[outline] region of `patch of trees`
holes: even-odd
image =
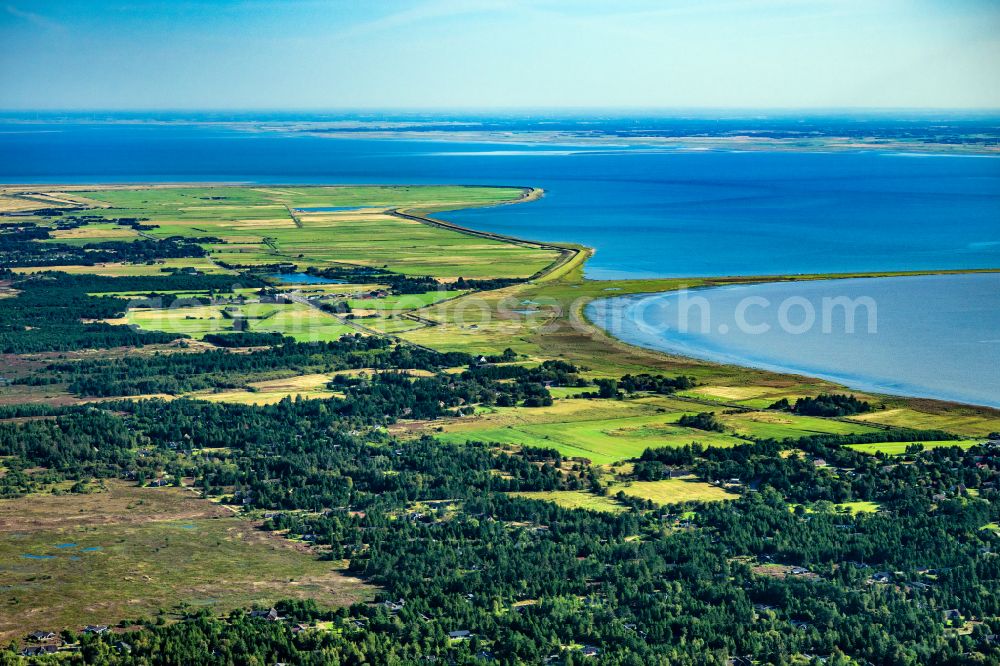
[[[516,361],[518,357],[516,353],[512,349],[508,347],[500,354],[487,355],[483,358],[489,363],[508,363]],[[1000,434],[996,437],[1000,440]]]
[[[50,207],[44,208],[34,209],[30,211],[30,215],[47,218],[50,217],[55,217],[62,216],[65,212],[75,210],[71,208],[65,208]]]
[[[214,333],[205,335],[202,340],[218,347],[231,348],[263,347],[294,343],[294,339],[277,333],[244,331],[235,333]]]
[[[619,379],[603,378],[598,378],[593,381],[598,391],[581,393],[581,397],[606,399],[623,398],[625,393],[650,392],[666,395],[672,394],[679,390],[686,390],[696,385],[694,379],[686,376],[669,377],[662,375],[652,375],[644,373],[637,375],[626,374]]]
[[[83,213],[68,215],[63,215],[56,222],[56,228],[61,230],[79,228],[91,224],[115,224],[131,228],[140,231],[147,231],[157,229],[156,225],[141,224],[149,219],[142,217],[106,217],[102,215]],[[213,238],[204,242],[224,242],[220,239]]]
[[[718,432],[725,432],[725,425],[711,412],[702,412],[693,415],[689,414],[682,415],[676,423],[681,426],[705,431]]]
[[[450,286],[454,289],[459,290],[471,290],[478,291],[502,289],[503,288],[526,282],[527,280],[523,278],[497,278],[475,279],[467,279],[461,276]]]
[[[70,470],[98,475],[117,475],[119,469],[126,468],[132,457],[130,450],[134,447],[136,440],[120,418],[98,409],[65,414],[49,419],[36,419],[19,422],[0,422],[0,455],[12,456],[35,465],[62,471]]]
[[[312,265],[306,269],[307,274],[335,280],[341,280],[348,283],[369,283],[375,281],[382,282],[379,278],[391,274],[383,269],[365,266],[339,265],[320,269]]]
[[[618,389],[618,384],[616,380],[608,378],[598,378],[593,381],[599,390],[595,393],[587,393],[581,394],[585,397],[595,397],[605,399],[619,398],[623,396]]]
[[[387,273],[378,277],[379,282],[388,285],[392,292],[399,295],[416,294],[422,294],[428,292],[437,290],[441,288],[441,284],[437,279],[430,276],[412,276],[393,273]]]
[[[546,387],[530,372],[500,379],[470,371],[458,376],[442,374],[431,377],[412,378],[399,372],[390,371],[379,373],[368,379],[343,382],[334,381],[331,386],[345,390],[347,398],[332,402],[340,413],[372,423],[378,423],[399,418],[428,419],[473,413],[475,405],[513,406],[519,404],[529,408],[551,405],[553,400]]]
[[[348,302],[344,300],[339,300],[337,301],[320,303],[320,309],[326,312],[339,315],[350,315],[351,311],[351,308]]]
[[[669,377],[661,375],[652,375],[643,373],[638,375],[625,374],[618,382],[618,387],[628,393],[643,391],[669,395],[679,390],[686,390],[692,388],[696,385],[694,378],[685,376]]]
[[[49,228],[45,226],[41,226],[34,222],[25,221],[23,222],[8,222],[0,223],[0,247],[19,241],[29,241],[46,239],[50,237],[50,232]]]
[[[814,398],[810,397],[798,398],[794,404],[790,404],[787,398],[783,398],[769,406],[769,409],[787,411],[801,415],[829,417],[848,416],[868,412],[873,409],[872,405],[866,401],[861,401],[852,395],[836,394],[822,394]]]
[[[11,275],[15,280],[13,287],[23,290],[61,290],[82,293],[145,292],[155,296],[172,291],[196,292],[201,291],[230,292],[235,285],[242,287],[259,287],[266,286],[264,282],[250,274],[242,274],[238,276],[181,274],[165,275],[126,276],[116,277],[87,274],[71,274],[54,271],[46,271],[24,276]]]
[[[131,241],[109,241],[74,245],[52,241],[40,242],[51,238],[50,229],[29,224],[0,228],[0,267],[38,267],[64,265],[91,265],[108,262],[122,262],[141,263],[163,258],[205,257],[207,253],[199,244],[180,236],[154,240],[143,238]]]
[[[560,360],[547,360],[536,366],[510,365],[474,365],[460,375],[465,379],[480,378],[499,380],[513,380],[558,386],[584,386],[588,383],[577,374],[578,370],[574,365]]]

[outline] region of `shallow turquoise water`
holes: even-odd
[[[861,390],[926,397],[1000,407],[1000,273],[902,277],[730,286],[650,295],[614,297],[590,303],[586,316],[615,336],[636,345],[702,359],[824,378]],[[853,333],[849,327],[848,309],[854,313]]]

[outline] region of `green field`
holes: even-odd
[[[688,502],[706,502],[736,499],[738,495],[692,477],[685,477],[658,481],[614,483],[608,487],[608,494],[604,496],[584,491],[547,491],[510,493],[513,496],[550,501],[567,508],[575,508],[614,513],[619,513],[628,509],[613,497],[620,492],[632,497],[650,500],[659,505],[678,504]]]
[[[933,406],[932,410],[923,411],[908,407],[902,407],[878,411],[853,417],[852,420],[915,429],[937,429],[969,436],[983,436],[993,432],[1000,432],[1000,416],[996,411],[983,408],[955,407],[945,411]]]
[[[731,427],[738,434],[759,439],[771,438],[775,439],[796,438],[818,434],[846,434],[872,432],[876,429],[861,424],[817,417],[799,416],[780,412],[756,411],[724,416],[719,418],[725,425]]]
[[[609,493],[614,494],[621,492],[631,496],[650,500],[657,504],[662,505],[698,501],[716,501],[739,498],[738,494],[729,492],[717,486],[698,480],[694,477],[683,477],[654,481],[638,481],[614,484],[609,487]]]
[[[805,512],[810,513],[821,511],[827,512],[831,511],[839,513],[849,513],[852,515],[873,513],[877,513],[881,508],[880,503],[869,501],[852,501],[848,502],[834,504],[830,503],[821,503],[814,506],[805,506]],[[789,506],[789,510],[794,510],[798,505],[793,504]]]
[[[355,322],[379,333],[393,335],[410,331],[423,326],[423,324],[413,320],[402,317],[393,317],[389,318],[374,316],[375,317],[354,320]]]
[[[523,194],[520,188],[436,186],[418,187],[322,186],[314,187],[166,187],[142,189],[103,189],[78,193],[107,207],[87,212],[108,217],[136,217],[157,228],[143,233],[151,237],[183,236],[207,241],[202,245],[211,253],[211,259],[232,264],[254,265],[293,262],[301,269],[344,263],[388,268],[398,272],[439,277],[526,277],[544,268],[558,256],[555,252],[457,232],[390,215],[386,212],[397,208],[440,210],[501,203],[518,199]],[[111,225],[98,223],[73,232],[81,242],[90,234],[122,234]],[[305,213],[297,208],[346,207],[351,210]],[[106,274],[132,274],[127,267],[106,268]]]
[[[142,329],[186,334],[198,339],[210,333],[227,333],[234,331],[234,318],[242,318],[246,323],[246,329],[255,332],[271,332],[289,336],[301,341],[332,341],[357,330],[330,314],[300,303],[282,304],[249,303],[241,306],[225,306],[221,305],[186,307],[162,309],[136,308],[129,310],[123,323],[133,324]],[[223,314],[228,309],[229,318]]]
[[[114,624],[123,618],[152,617],[161,607],[169,609],[181,603],[213,607],[217,612],[289,598],[312,598],[325,605],[344,605],[371,594],[359,580],[342,575],[339,564],[323,561],[280,536],[259,531],[252,522],[238,518],[221,506],[197,498],[188,490],[173,488],[149,489],[108,481],[108,491],[82,495],[37,495],[14,500],[0,500],[0,526],[5,536],[0,542],[0,599],[5,610],[0,615],[0,640],[19,638],[33,630],[79,629],[86,624]]]
[[[440,301],[457,297],[468,292],[467,291],[442,289],[442,290],[416,294],[391,295],[384,298],[374,299],[348,299],[348,304],[352,309],[373,310],[382,313],[398,312],[419,309]]]
[[[722,409],[711,405],[700,405],[663,396],[644,396],[622,401],[597,401],[570,397],[580,390],[567,388],[553,406],[540,408],[494,408],[478,415],[442,426],[444,433],[432,433],[445,441],[458,442],[474,440],[557,449],[563,456],[585,458],[596,464],[605,464],[640,456],[646,448],[681,446],[697,442],[705,446],[727,447],[746,442],[748,438],[796,438],[820,434],[841,434],[871,432],[873,428],[860,424],[836,420],[771,412],[747,412],[719,415],[726,432],[709,432],[680,426],[676,424],[681,415]]]
[[[792,401],[803,396],[785,386],[777,388],[761,385],[728,386],[722,385],[705,385],[686,391],[681,391],[678,395],[704,401],[736,405],[746,408],[757,409],[765,409],[782,397]]]
[[[881,443],[858,444],[846,445],[846,447],[863,453],[872,454],[882,453],[886,455],[900,455],[906,452],[907,447],[912,446],[914,442],[879,442]],[[926,449],[946,447],[959,447],[965,449],[983,442],[978,439],[964,439],[962,440],[924,441],[916,442]]]
[[[879,511],[881,507],[877,502],[865,501],[855,501],[836,504],[835,506],[837,510],[845,510],[853,514],[866,513],[875,513]]]
[[[96,223],[70,229],[51,231],[52,240],[42,242],[55,242],[72,245],[76,244],[83,245],[89,243],[112,241],[135,240],[141,237],[135,229],[113,223]]]
[[[672,404],[659,398],[652,403],[639,401],[614,402],[573,399],[560,399],[550,408],[503,408],[479,418],[444,427],[446,432],[435,435],[446,441],[460,442],[474,440],[557,449],[563,456],[585,458],[596,464],[605,464],[639,456],[647,448],[686,445],[696,441],[708,446],[730,446],[744,441],[724,433],[711,433],[678,426],[674,424],[682,414],[694,412],[666,411],[662,405]]]
[[[610,498],[583,491],[540,491],[536,492],[523,492],[509,493],[513,496],[553,502],[563,507],[573,509],[583,509],[611,513],[621,513],[628,510],[627,507]]]
[[[421,322],[401,316],[406,313],[443,299],[451,298],[466,293],[461,291],[439,291],[381,298],[351,299],[354,317],[346,320],[301,302],[281,304],[255,303],[257,289],[239,289],[235,291],[251,300],[241,305],[223,304],[204,306],[157,308],[138,307],[145,304],[138,300],[123,319],[113,322],[133,324],[142,329],[186,334],[199,339],[210,333],[222,333],[234,331],[234,319],[242,320],[246,330],[257,332],[273,332],[292,337],[299,341],[331,341],[358,331],[349,322],[354,321],[359,325],[380,333],[394,334],[425,326]],[[206,297],[205,293],[177,293],[179,297]],[[337,285],[346,291],[360,291],[357,285]],[[142,300],[143,293],[118,294]]]
[[[276,403],[285,398],[294,398],[299,396],[305,399],[328,399],[339,394],[325,388],[331,377],[327,374],[311,374],[285,378],[253,382],[249,384],[251,390],[231,390],[211,392],[200,392],[189,394],[185,397],[195,398],[212,402],[223,402],[260,405]]]

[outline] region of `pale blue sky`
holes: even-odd
[[[814,108],[861,107],[1000,108],[1000,2],[993,0],[110,0],[0,0],[0,108],[334,109],[339,108],[659,107]]]

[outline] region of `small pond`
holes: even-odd
[[[345,280],[327,278],[306,273],[290,272],[292,273],[273,273],[264,276],[284,283],[297,284],[345,284]]]

